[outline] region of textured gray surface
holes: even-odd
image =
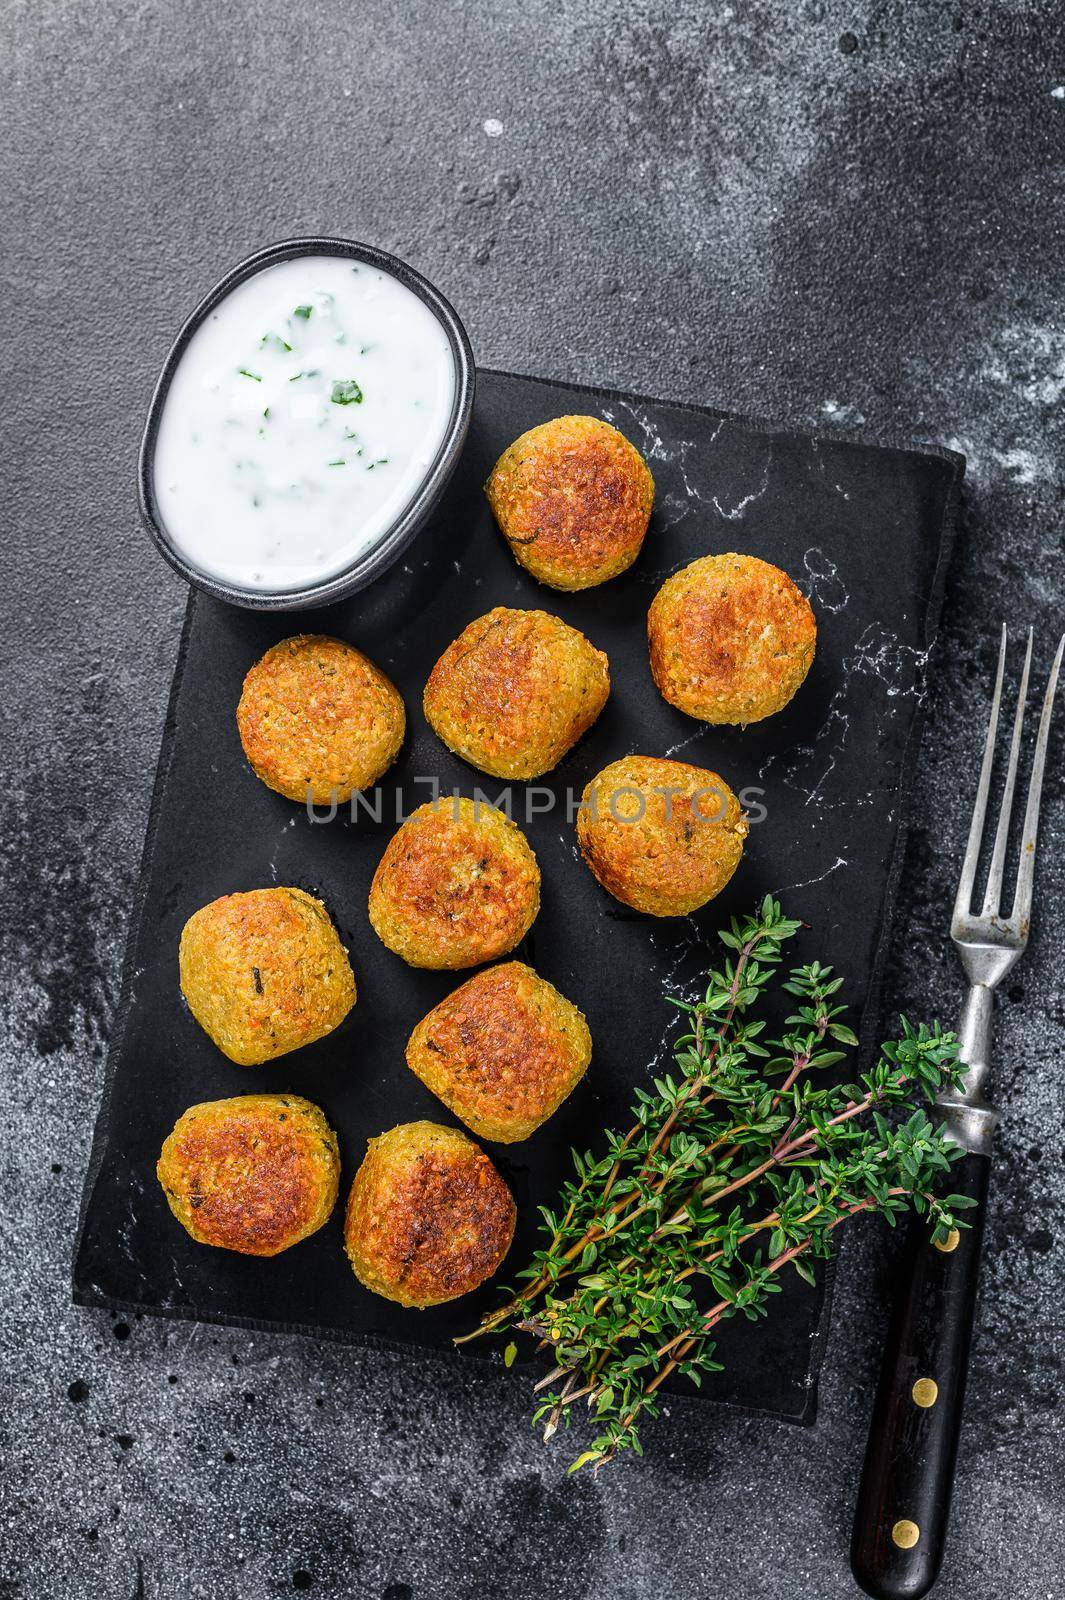
[[[673,1405],[645,1462],[574,1483],[528,1429],[521,1383],[496,1374],[463,1391],[446,1369],[291,1340],[77,1313],[68,1305],[69,1255],[183,598],[137,527],[132,484],[137,431],[157,365],[182,314],[229,263],[266,239],[317,228],[369,239],[408,256],[454,298],[483,362],[689,398],[781,419],[959,445],[971,458],[966,524],[948,595],[945,649],[934,673],[892,988],[897,1003],[950,1014],[958,979],[940,932],[997,619],[1037,624],[1041,668],[1062,615],[1065,205],[1065,29],[1056,4],[682,3],[316,3],[6,2],[0,11],[2,233],[3,657],[3,1035],[8,1133],[2,1155],[4,1445],[0,1594],[24,1597],[267,1597],[304,1589],[326,1597],[643,1596],[848,1596],[847,1532],[886,1300],[888,1254],[874,1227],[844,1251],[818,1425],[810,1432]],[[1065,1451],[1058,1403],[1065,1346],[1059,1287],[1065,962],[1043,915],[1028,962],[1000,1007],[998,1092],[1005,1116],[944,1599],[1058,1596],[1065,1567]],[[1044,913],[1065,894],[1061,739],[1049,785],[1041,896]]]

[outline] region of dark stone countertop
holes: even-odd
[[[310,1342],[76,1311],[69,1303],[69,1259],[185,592],[141,534],[132,493],[136,440],[154,376],[179,319],[226,266],[265,240],[301,232],[338,231],[396,250],[437,280],[462,312],[482,363],[643,390],[882,440],[951,443],[970,458],[964,523],[935,667],[889,999],[914,1011],[952,1015],[960,978],[942,933],[960,849],[997,622],[1035,623],[1041,673],[1062,620],[1065,219],[1065,26],[1054,4],[703,3],[377,0],[182,6],[11,0],[0,16],[2,315],[3,559],[2,1028],[8,1129],[2,1166],[4,1467],[0,1487],[0,1596],[252,1600],[303,1590],[323,1597],[557,1597],[850,1596],[849,1525],[887,1299],[890,1249],[878,1225],[857,1231],[843,1252],[818,1425],[811,1431],[673,1403],[642,1462],[567,1482],[564,1451],[545,1450],[529,1427],[523,1385],[500,1372],[467,1385],[452,1371]],[[1065,1339],[1058,1295],[1065,967],[1049,914],[1065,892],[1065,815],[1059,759],[1048,783],[1038,919],[1029,957],[1001,1000],[995,1094],[1003,1107],[989,1244],[943,1600],[1057,1594],[1065,1564],[1065,1455],[1058,1407]]]

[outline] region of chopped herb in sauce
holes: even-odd
[[[363,393],[358,383],[354,379],[334,381],[331,393],[331,400],[333,404],[346,405],[363,402]]]
[[[431,312],[390,276],[349,261],[324,258],[286,262],[250,278],[245,292],[208,316],[205,338],[191,344],[182,358],[190,384],[172,391],[157,447],[160,503],[167,501],[167,523],[197,566],[214,575],[236,577],[241,586],[280,592],[291,582],[341,570],[394,522],[396,493],[411,491],[446,429],[455,368],[449,342]],[[210,490],[210,506],[202,517],[195,512],[188,485],[202,481]],[[359,467],[371,472],[387,463],[397,470],[359,486]],[[235,377],[260,384],[257,421],[251,391],[234,382]],[[289,397],[282,385],[303,381],[304,389]],[[358,517],[352,517],[351,493],[358,495]],[[306,519],[313,511],[313,537],[308,540]],[[329,474],[352,468],[343,481]]]

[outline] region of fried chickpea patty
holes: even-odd
[[[509,1190],[487,1155],[463,1133],[425,1120],[398,1126],[369,1142],[367,1153],[355,1177],[348,1200],[344,1231],[345,1247],[356,1276],[365,1287],[404,1306],[422,1308],[452,1300],[476,1288],[497,1270],[511,1245],[517,1213]]]
[[[156,1171],[172,1213],[196,1242],[251,1255],[272,1256],[294,1245],[319,1229],[331,1215],[338,1193],[339,1157],[336,1137],[318,1106],[294,1094],[252,1094],[197,1104],[183,1113],[163,1145]]]
[[[591,1038],[583,1013],[530,967],[515,960],[476,974],[441,1002],[413,1029],[405,1056],[412,1071],[479,1137],[510,1144],[527,1138],[556,1111],[583,1076],[591,1059]]]
[[[608,660],[583,634],[549,613],[498,607],[468,625],[436,662],[424,691],[424,709],[427,720],[446,745],[480,770],[502,778],[531,779],[550,771],[599,716],[610,692]]]
[[[544,584],[563,590],[578,590],[602,583],[626,570],[638,556],[648,527],[654,496],[654,481],[642,456],[620,432],[597,417],[569,415],[544,423],[522,434],[499,458],[486,484],[486,495],[502,533],[519,563]]]
[[[527,932],[539,910],[540,874],[536,859],[521,830],[500,811],[485,803],[445,796],[418,808],[401,826],[385,850],[372,881],[368,906],[370,922],[383,943],[413,967],[454,970],[487,962],[509,952]]]
[[[347,954],[322,902],[296,887],[273,887],[224,896],[199,909],[185,924],[179,944],[180,987],[196,1020],[229,1059],[243,1066],[266,1062],[322,1038],[339,1025],[356,1001],[356,985]]]
[[[816,623],[811,604],[785,572],[755,557],[731,553],[700,558],[667,580],[652,602],[648,618],[651,670],[660,692],[669,703],[692,716],[717,724],[745,724],[763,719],[786,706],[806,678],[816,650]]]
[[[284,640],[270,649],[247,673],[236,716],[243,749],[254,772],[268,787],[292,800],[322,804],[347,801],[353,792],[372,787],[394,762],[404,738],[405,712],[401,695],[385,674],[359,650],[344,641],[320,635],[302,635]]]
[[[596,879],[616,898],[634,909],[659,917],[686,915],[704,905],[725,887],[740,861],[748,826],[735,795],[718,774],[680,761],[630,755],[607,766],[585,788],[576,823],[581,850]]]

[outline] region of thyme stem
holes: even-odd
[[[911,1205],[927,1216],[937,1238],[964,1224],[959,1215],[969,1200],[937,1191],[957,1152],[930,1121],[922,1104],[960,1076],[956,1040],[937,1026],[903,1026],[857,1083],[841,1083],[832,1071],[858,1043],[838,996],[841,980],[816,960],[781,973],[782,948],[800,929],[769,896],[754,914],[720,933],[728,954],[699,1001],[676,1002],[689,1025],[675,1043],[676,1072],[636,1090],[633,1124],[623,1136],[607,1133],[603,1154],[574,1153],[575,1179],[564,1185],[557,1214],[544,1211],[544,1239],[509,1300],[460,1341],[509,1328],[531,1335],[553,1353],[550,1367],[533,1388],[545,1439],[572,1420],[575,1404],[586,1400],[600,1432],[572,1466],[603,1465],[624,1450],[642,1451],[641,1423],[655,1415],[663,1383],[679,1376],[698,1384],[719,1369],[712,1332],[725,1318],[765,1316],[787,1266],[813,1283],[815,1262],[832,1254],[835,1228],[863,1212],[893,1215]],[[756,1014],[775,982],[792,1005],[776,1037],[765,1038],[766,1020]]]

